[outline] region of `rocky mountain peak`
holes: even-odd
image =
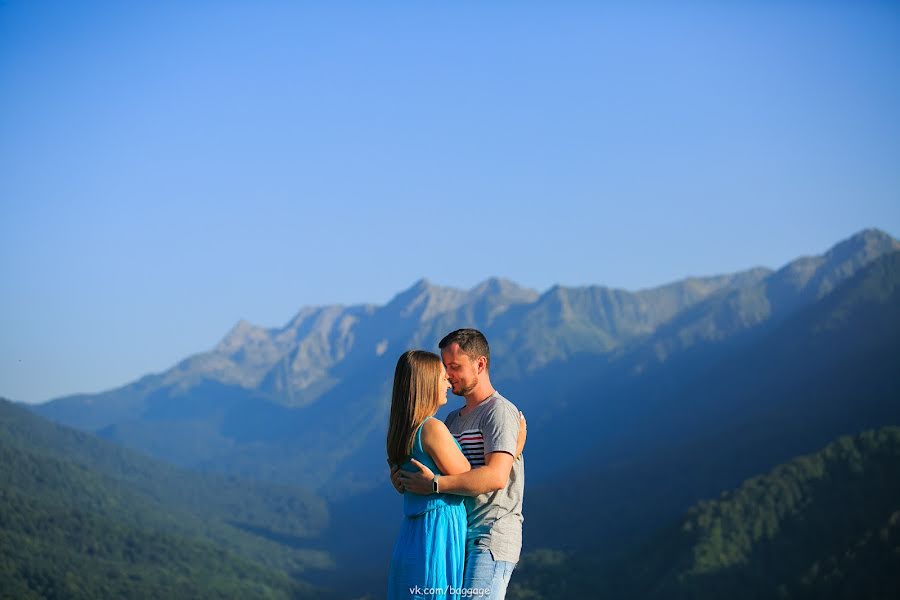
[[[467,295],[465,291],[454,288],[435,285],[423,277],[409,288],[394,297],[385,308],[389,310],[397,310],[403,318],[417,317],[419,321],[425,321],[441,313],[458,307],[465,299]]]
[[[885,232],[875,228],[871,228],[860,231],[856,234],[832,247],[825,255],[826,260],[839,263],[848,261],[861,260],[867,262],[888,252],[900,249],[900,242]]]
[[[469,295],[476,297],[488,297],[501,299],[507,302],[533,302],[539,297],[539,293],[532,289],[523,287],[508,279],[499,277],[491,277],[480,283],[471,289]]]
[[[225,336],[214,349],[215,353],[230,354],[251,343],[263,341],[269,339],[270,335],[268,330],[262,327],[257,326],[241,318]]]

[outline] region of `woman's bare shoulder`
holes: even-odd
[[[436,418],[429,418],[423,425],[423,442],[428,443],[435,443],[446,438],[452,438],[452,435],[444,422]]]

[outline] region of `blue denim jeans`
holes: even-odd
[[[463,583],[462,598],[471,598],[477,600],[504,600],[506,595],[507,587],[516,564],[508,561],[495,561],[489,549],[484,546],[467,549]]]

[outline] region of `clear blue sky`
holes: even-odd
[[[816,254],[867,226],[900,236],[900,5],[896,2],[597,3],[591,2],[57,2],[7,0],[0,10],[0,395],[27,402],[115,387],[213,346],[240,317],[263,326],[282,326],[305,304],[385,302],[423,276],[437,283],[467,288],[495,274],[543,291],[555,283],[638,289],[693,275],[729,272],[757,265],[777,267],[802,254]]]

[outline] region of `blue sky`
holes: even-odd
[[[900,6],[895,2],[600,3],[474,2],[49,2],[12,0],[0,3],[0,313],[0,395],[27,402],[115,387],[213,346],[240,317],[265,326],[282,326],[305,304],[385,302],[423,276],[437,283],[466,288],[496,274],[542,291],[555,284],[645,288],[691,275],[729,272],[758,265],[777,267],[800,255],[816,254],[867,226],[900,236]]]

